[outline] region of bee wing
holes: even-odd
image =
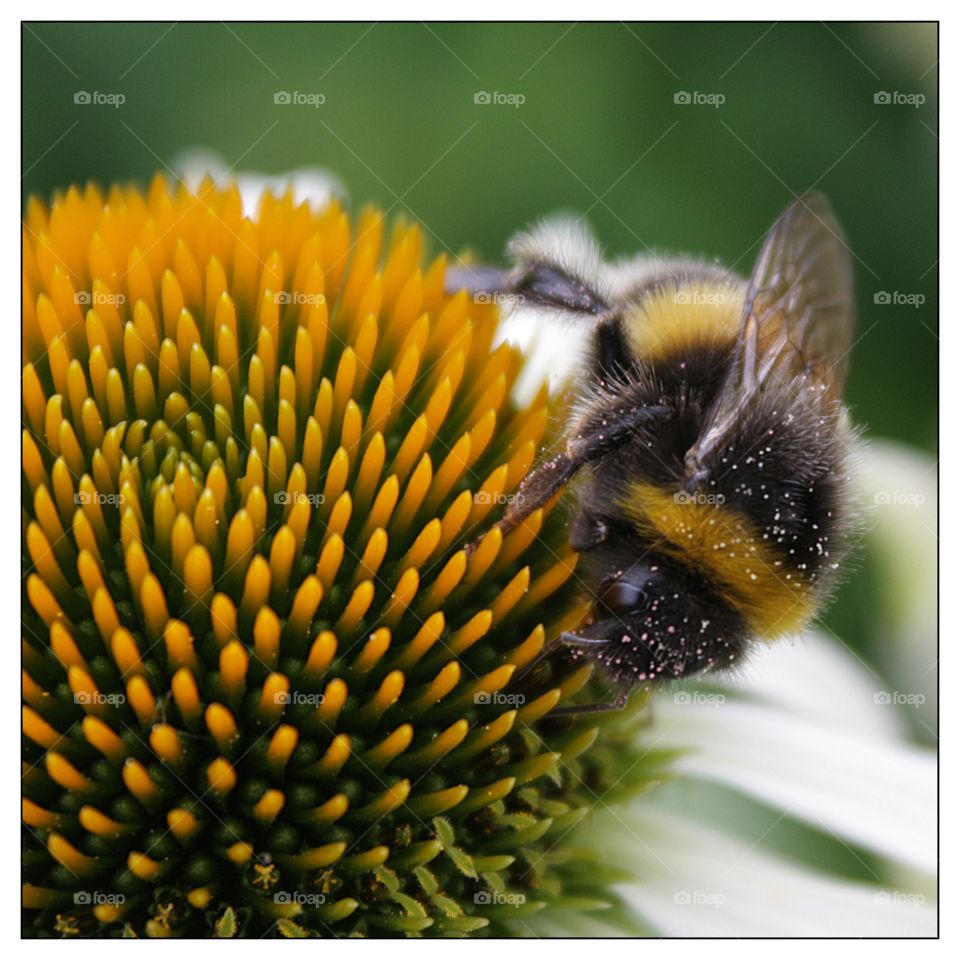
[[[579,316],[599,316],[608,310],[606,302],[589,286],[551,263],[537,263],[520,266],[508,272],[485,265],[453,267],[446,270],[445,291],[449,296],[463,289],[480,302],[488,302],[501,295],[513,297],[519,303],[550,308],[568,314]]]
[[[507,272],[496,267],[482,264],[474,265],[460,265],[447,268],[445,279],[445,293],[452,295],[463,289],[473,296],[480,294],[493,294],[506,292],[509,287],[509,278]]]
[[[446,274],[445,289],[449,295],[465,289],[476,298],[492,298],[502,294],[510,297],[513,304],[544,308],[574,318],[601,316],[610,310],[603,280],[604,267],[598,244],[581,218],[554,216],[515,236],[507,247],[512,266],[508,271],[481,264],[467,264],[449,267]]]
[[[798,198],[778,219],[767,236],[752,275],[743,318],[729,374],[711,408],[698,441],[686,454],[686,483],[692,487],[706,477],[703,465],[707,455],[725,442],[732,428],[768,386],[786,382],[803,373],[822,386],[822,400],[837,400],[842,395],[855,320],[852,260],[842,231],[824,195],[815,192]]]

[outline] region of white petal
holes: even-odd
[[[742,791],[825,832],[931,875],[936,871],[936,762],[933,753],[906,743],[869,736],[857,730],[829,726],[811,718],[792,715],[763,704],[727,700],[722,704],[675,703],[666,698],[656,706],[657,746],[690,750],[674,764],[678,772],[719,782]]]
[[[876,888],[832,878],[766,854],[687,819],[649,810],[640,800],[618,816],[602,815],[591,832],[613,852],[617,863],[642,875],[639,882],[621,887],[623,896],[654,928],[668,936],[930,936],[936,934],[937,912],[921,895]],[[630,817],[632,837],[624,835],[623,818]]]
[[[565,388],[575,377],[589,348],[590,324],[581,326],[551,318],[545,311],[519,307],[514,307],[505,313],[498,328],[495,343],[510,342],[524,354],[525,362],[512,392],[516,402],[522,404],[531,402],[543,383],[547,382],[551,394],[556,394]]]
[[[256,217],[263,194],[268,190],[279,196],[292,187],[295,203],[309,202],[315,210],[323,209],[332,199],[345,197],[346,191],[341,181],[333,174],[320,168],[306,167],[275,175],[269,175],[250,170],[234,171],[219,154],[200,148],[190,148],[175,156],[172,166],[191,190],[197,190],[205,176],[211,176],[220,186],[230,180],[236,181],[240,193],[244,216]]]
[[[925,453],[888,441],[872,441],[866,450],[862,479],[867,501],[872,507],[866,543],[883,588],[878,591],[874,630],[877,650],[890,675],[896,678],[897,692],[918,700],[917,712],[932,740],[937,716],[937,477],[936,462]]]
[[[822,723],[877,737],[905,738],[908,729],[901,711],[882,702],[889,685],[859,654],[844,645],[840,638],[814,630],[799,637],[780,640],[771,644],[756,644],[737,675],[722,682],[731,692],[748,696]]]

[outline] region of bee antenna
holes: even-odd
[[[562,632],[555,642],[557,644],[562,644],[570,646],[585,645],[600,645],[610,642],[604,638],[589,637],[583,636],[573,632]]]

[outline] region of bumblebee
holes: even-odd
[[[547,222],[510,242],[513,269],[461,268],[450,271],[448,283],[490,298],[499,293],[525,308],[592,326],[563,448],[531,469],[498,525],[505,534],[575,480],[575,503],[569,539],[587,572],[594,605],[589,623],[558,638],[575,658],[590,657],[602,667],[617,695],[585,709],[619,709],[637,687],[736,665],[754,640],[768,641],[800,630],[822,609],[853,536],[850,457],[855,437],[842,396],[854,326],[853,265],[841,228],[822,194],[798,197],[772,225],[748,282],[708,261],[646,257],[604,264],[595,240],[578,222]]]

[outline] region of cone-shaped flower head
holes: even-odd
[[[423,261],[420,228],[397,224],[389,234],[379,213],[367,210],[353,222],[337,204],[319,212],[267,194],[256,219],[244,218],[237,189],[172,190],[159,177],[145,194],[127,187],[71,189],[48,206],[32,200],[25,215],[23,329],[25,876],[26,931],[33,936],[228,936],[515,932],[529,910],[610,904],[606,874],[572,838],[589,805],[646,781],[657,768],[624,750],[625,735],[587,718],[550,719],[547,714],[588,682],[589,667],[537,660],[549,640],[584,617],[584,604],[560,509],[537,512],[505,538],[495,530],[469,555],[463,546],[485,533],[536,458],[550,419],[545,391],[522,410],[510,398],[523,359],[506,344],[493,349],[496,309],[444,291],[445,260]]]

